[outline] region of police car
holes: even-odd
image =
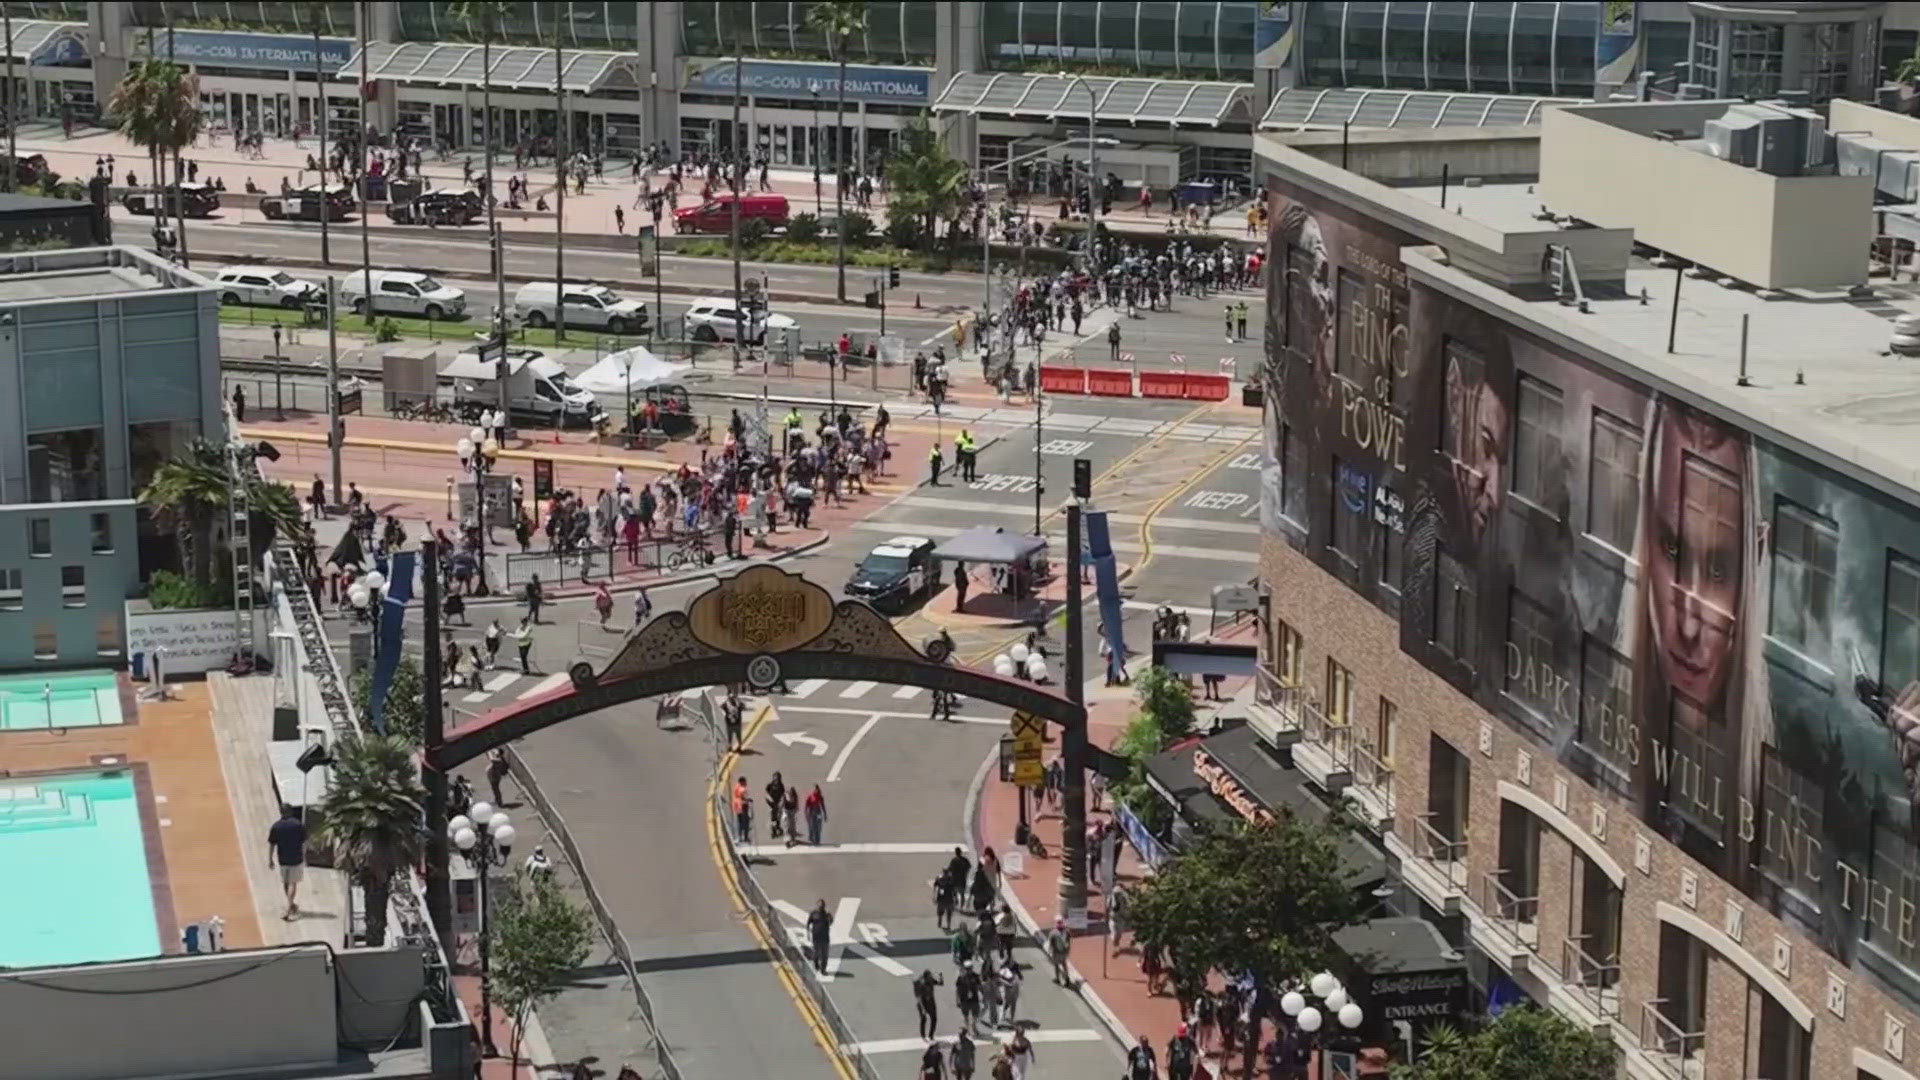
[[[876,546],[858,565],[845,589],[847,595],[868,601],[877,608],[903,610],[914,600],[931,593],[936,579],[933,570],[934,541],[923,537],[896,536]]]

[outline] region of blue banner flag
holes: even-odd
[[[1102,624],[1102,630],[1111,652],[1107,660],[1107,672],[1110,676],[1125,669],[1126,653],[1122,620],[1122,600],[1119,589],[1115,559],[1111,545],[1107,513],[1089,510],[1084,516],[1088,549],[1094,570],[1097,598]]]
[[[375,730],[382,734],[386,733],[383,711],[384,703],[403,650],[406,606],[413,596],[415,552],[401,552],[391,556],[386,574],[387,580],[383,593],[378,630],[378,649],[369,699],[369,721]]]

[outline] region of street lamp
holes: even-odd
[[[476,595],[488,595],[485,544],[489,527],[487,516],[486,479],[500,446],[484,428],[475,427],[454,445],[454,449],[460,460],[464,461],[473,481],[478,565]]]
[[[1338,1049],[1349,1054],[1357,1045],[1354,1034],[1365,1020],[1364,1009],[1354,1002],[1338,978],[1331,973],[1323,971],[1305,980],[1306,995],[1298,989],[1288,990],[1280,999],[1281,1011],[1305,1038],[1303,1050],[1315,1043],[1321,1044],[1316,1073],[1323,1078],[1327,1075],[1327,1051]],[[1319,1000],[1319,1005],[1311,1004],[1308,995]],[[1313,1038],[1325,1029],[1327,1034]]]
[[[811,154],[816,201],[816,220],[823,213],[821,184],[822,180],[820,164],[821,145],[819,126],[819,95],[820,85],[818,80],[810,80],[808,87],[811,101],[812,113],[812,141]]]
[[[483,1056],[498,1057],[492,1031],[490,948],[491,914],[489,899],[489,878],[492,867],[506,867],[516,833],[509,815],[482,801],[471,806],[471,816],[457,815],[447,823],[448,836],[474,868],[478,876],[479,906]]]
[[[1101,203],[1097,164],[1097,152],[1096,119],[1098,100],[1093,88],[1083,77],[1075,76],[1069,83],[1069,93],[1076,84],[1087,93],[1089,105],[1088,118],[1089,220],[1087,253],[1090,271],[1097,282],[1099,274],[1099,264],[1097,254],[1098,222]]]

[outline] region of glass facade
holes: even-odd
[[[1120,76],[1171,77],[1210,81],[1252,82],[1257,3],[1250,0],[1215,2],[1034,2],[1030,0],[990,0],[982,5],[983,63],[990,70],[1093,73]]]
[[[89,4],[83,2],[29,2],[25,0],[7,0],[0,4],[14,20],[30,19],[69,22],[87,22]]]
[[[562,0],[558,2],[517,2],[505,4],[505,12],[495,28],[495,40],[513,44],[551,46],[556,43],[572,48],[630,50],[637,46],[640,31],[639,4]],[[478,23],[470,30],[468,22],[456,16],[457,5],[446,2],[409,2],[397,4],[400,40],[423,42],[478,41]]]
[[[311,34],[317,29],[326,36],[351,36],[355,34],[355,4],[349,0],[326,0],[314,3],[225,2],[197,2],[193,0],[165,0],[161,2],[126,4],[133,25],[220,30]],[[10,4],[9,7],[85,7],[77,4]],[[414,5],[401,5],[402,11]]]
[[[738,51],[748,56],[769,59],[838,59],[826,34],[807,24],[808,2],[729,2],[725,0],[690,0],[682,5],[682,52],[690,56],[729,56]],[[902,2],[898,0],[874,0],[865,5],[867,23],[865,32],[850,39],[846,59],[849,63],[931,65],[935,51],[936,8],[934,4]]]
[[[1302,82],[1311,86],[1353,86],[1589,97],[1594,91],[1595,61],[1601,4],[1589,2],[1449,2],[1372,2],[1308,4],[1300,30]]]

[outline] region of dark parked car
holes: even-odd
[[[935,546],[933,541],[924,537],[896,536],[878,545],[857,566],[844,590],[848,596],[866,600],[881,610],[903,610],[914,601],[931,593],[936,583],[932,556]]]
[[[387,215],[396,224],[428,224],[467,225],[478,219],[485,210],[478,194],[470,191],[437,190],[424,193],[408,201],[388,204]]]
[[[206,218],[220,207],[220,193],[210,185],[194,183],[178,185],[182,211],[187,217]],[[150,189],[135,189],[122,196],[122,204],[129,212],[139,215],[153,215],[155,193]],[[161,213],[170,214],[173,210],[173,194],[171,190],[160,193],[162,201]]]

